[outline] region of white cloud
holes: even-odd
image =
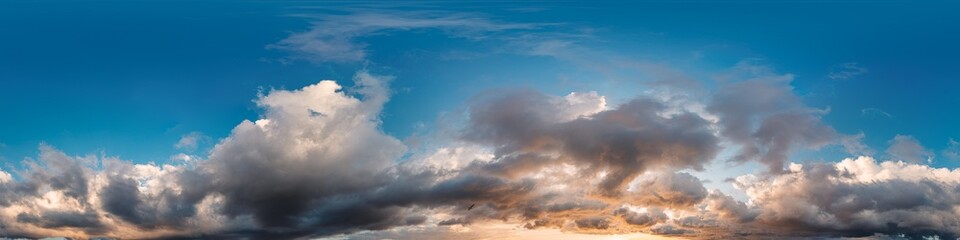
[[[831,71],[827,76],[828,78],[838,80],[843,80],[850,79],[863,74],[868,73],[868,69],[862,66],[856,62],[846,62],[833,67]]]
[[[186,162],[190,162],[195,161],[201,159],[201,158],[197,156],[184,153],[179,153],[170,157],[171,160],[181,161]]]
[[[12,175],[0,169],[0,184],[6,183],[7,182],[11,182],[13,179]]]
[[[0,225],[4,226],[2,233],[14,236],[59,236],[82,238],[106,234],[122,238],[148,238],[178,234],[202,233],[217,228],[210,221],[211,215],[199,215],[174,217],[182,213],[179,199],[189,193],[181,192],[185,187],[179,179],[185,168],[180,166],[144,164],[134,164],[111,157],[98,157],[93,155],[72,157],[50,146],[40,145],[40,159],[26,163],[30,167],[23,172],[23,178],[19,181],[0,181],[4,186],[0,188]],[[168,218],[175,219],[178,228],[174,229],[164,220]],[[167,226],[163,228],[155,228],[159,225]]]
[[[19,183],[0,170],[0,224],[28,236],[62,235],[81,238],[103,234],[127,238],[256,235],[273,237],[329,236],[356,239],[424,236],[528,238],[583,237],[582,233],[627,234],[644,237],[648,234],[678,235],[683,237],[732,238],[747,236],[862,236],[866,234],[960,234],[960,196],[954,190],[960,187],[960,171],[898,161],[877,163],[873,158],[861,157],[830,164],[792,163],[785,157],[798,146],[813,148],[837,140],[838,134],[818,119],[825,111],[805,107],[789,86],[792,76],[772,74],[770,68],[741,63],[739,73],[754,76],[743,81],[725,83],[708,105],[693,97],[640,98],[609,108],[605,97],[595,92],[576,92],[557,97],[532,91],[498,92],[489,96],[476,98],[454,140],[405,158],[408,147],[380,130],[382,106],[390,99],[389,78],[360,71],[354,76],[355,87],[346,89],[330,79],[298,89],[268,91],[255,101],[264,113],[259,119],[242,121],[204,157],[182,153],[172,157],[185,162],[175,165],[135,164],[114,158],[91,156],[72,157],[43,144],[38,162],[32,163]],[[696,170],[726,170],[725,174],[700,173],[719,183],[734,172],[753,171],[759,162],[780,170],[736,177],[734,187],[746,192],[740,201],[735,194],[706,188]],[[722,141],[745,148],[756,147],[759,155],[774,153],[768,161],[753,161],[732,170],[712,161],[719,156],[740,154]],[[902,157],[931,155],[913,137],[897,135],[888,153]],[[861,133],[838,140],[851,152],[866,152]],[[190,133],[178,142],[178,147],[196,147],[201,135]]]
[[[572,92],[562,98],[564,100],[556,104],[566,105],[565,106],[558,108],[562,110],[560,118],[566,121],[578,118],[592,115],[607,109],[607,105],[606,98],[593,91],[588,92]]]
[[[5,234],[16,236],[63,236],[81,238],[102,235],[124,238],[147,238],[222,233],[239,230],[255,230],[279,224],[288,218],[300,218],[319,206],[299,205],[304,208],[289,208],[303,203],[313,204],[342,193],[353,193],[373,189],[389,182],[385,170],[393,166],[406,149],[399,141],[379,131],[379,111],[390,95],[385,82],[386,78],[359,72],[356,76],[356,88],[349,90],[363,97],[363,101],[343,91],[341,86],[331,81],[325,81],[296,90],[275,90],[261,97],[256,103],[265,109],[264,119],[241,122],[228,137],[217,144],[206,161],[196,161],[196,156],[180,154],[173,157],[190,161],[176,165],[135,164],[115,158],[94,156],[72,157],[47,145],[41,145],[39,161],[29,161],[22,181],[12,181],[5,172],[0,172],[0,224]],[[190,147],[200,138],[200,134],[187,134],[181,146]]]
[[[933,168],[929,166],[916,164],[900,161],[887,161],[878,163],[873,158],[861,156],[854,159],[850,158],[845,159],[835,164],[836,168],[842,172],[853,174],[843,179],[858,183],[869,183],[882,181],[899,180],[903,180],[917,182],[928,179],[953,184],[960,184],[960,169]]]
[[[197,149],[198,145],[211,140],[210,137],[206,136],[199,132],[192,132],[182,136],[178,142],[173,146],[176,148],[182,150],[189,151],[193,151]]]
[[[287,51],[293,54],[293,58],[303,59],[315,62],[357,62],[365,60],[370,54],[366,48],[366,44],[358,41],[357,37],[380,34],[386,34],[390,31],[406,31],[424,29],[436,29],[444,31],[448,36],[472,39],[488,38],[487,34],[511,30],[534,29],[543,24],[527,24],[498,22],[474,15],[460,13],[417,11],[369,11],[342,15],[310,15],[306,16],[314,21],[310,30],[293,34],[277,43],[269,45],[268,48]]]
[[[881,117],[892,118],[893,116],[889,113],[877,108],[863,108],[865,109],[861,109],[861,115],[863,116],[872,117],[876,117],[880,116]]]
[[[260,97],[255,103],[265,110],[263,118],[255,121],[244,121],[235,127],[229,136],[216,145],[202,168],[218,181],[209,186],[209,191],[223,195],[224,214],[230,217],[250,216],[259,225],[269,227],[295,227],[309,220],[307,215],[321,207],[316,205],[342,194],[353,194],[375,189],[389,182],[391,177],[386,172],[407,149],[401,142],[379,130],[379,111],[390,96],[386,81],[390,78],[371,75],[365,72],[358,72],[355,77],[356,87],[350,90],[361,95],[362,99],[350,95],[336,82],[327,80],[295,90],[274,90]]]
[[[809,164],[796,171],[774,176],[745,175],[737,178],[736,184],[747,192],[751,204],[761,211],[756,220],[766,230],[794,236],[814,235],[818,233],[835,236],[862,237],[880,233],[890,235],[904,234],[912,239],[924,236],[955,236],[960,233],[960,195],[954,190],[960,187],[960,171],[901,162],[877,162],[871,157],[859,157],[855,159],[846,159],[836,164]]]

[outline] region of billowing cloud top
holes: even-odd
[[[723,85],[699,108],[683,107],[668,99],[639,97],[613,107],[597,92],[578,92],[556,97],[527,89],[493,92],[473,98],[457,131],[436,148],[412,152],[400,140],[379,131],[381,109],[390,97],[389,78],[359,71],[353,88],[345,89],[334,81],[324,81],[295,90],[273,90],[259,97],[256,104],[264,110],[261,119],[241,122],[205,156],[175,165],[137,164],[106,156],[71,156],[51,146],[41,144],[39,157],[28,161],[27,168],[11,173],[0,171],[0,235],[15,237],[65,236],[82,238],[98,236],[121,238],[300,238],[337,236],[362,239],[435,237],[450,238],[514,237],[554,230],[572,234],[650,234],[696,238],[763,237],[960,236],[960,170],[932,168],[905,156],[921,153],[906,137],[898,137],[890,152],[904,155],[904,161],[878,161],[870,157],[851,158],[835,163],[791,164],[786,157],[794,150],[853,141],[820,122],[822,111],[804,106],[790,90],[790,76],[765,73]],[[736,177],[730,181],[747,195],[745,200],[705,186],[692,172],[702,171],[726,149],[732,149],[734,162],[756,161],[768,167],[767,171]]]

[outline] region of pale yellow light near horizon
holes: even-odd
[[[319,240],[341,240],[358,238],[363,239],[447,239],[470,240],[513,240],[536,239],[565,240],[648,240],[677,239],[681,238],[640,233],[618,234],[594,234],[567,232],[556,228],[527,229],[515,224],[503,223],[485,223],[465,226],[403,227],[392,230],[394,232],[381,235],[365,236],[361,233],[359,234],[341,235],[317,238]]]

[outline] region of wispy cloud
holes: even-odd
[[[874,117],[881,117],[892,118],[893,116],[889,113],[877,108],[863,108],[865,109],[861,109],[861,116],[869,117],[873,118]]]
[[[862,131],[860,133],[852,135],[846,135],[841,137],[840,142],[841,145],[847,153],[858,156],[869,156],[874,154],[873,150],[863,142],[865,135]]]
[[[514,30],[531,30],[554,24],[538,23],[513,23],[496,21],[475,14],[433,11],[409,11],[369,10],[345,14],[310,14],[296,15],[310,20],[314,23],[309,30],[292,34],[279,42],[267,46],[267,48],[286,51],[292,54],[291,58],[298,59],[303,59],[318,63],[327,62],[360,62],[366,60],[370,53],[366,44],[357,39],[364,36],[387,34],[393,31],[406,31],[431,29],[440,30],[450,37],[478,40],[490,38],[502,33]]]
[[[941,154],[946,158],[952,160],[960,160],[960,142],[957,141],[952,138],[950,138],[947,143],[947,147],[941,151]]]
[[[845,80],[850,79],[863,74],[868,73],[868,69],[862,66],[856,62],[846,62],[833,67],[827,77],[831,79],[838,80]]]
[[[890,147],[885,151],[889,154],[896,160],[900,160],[913,163],[930,163],[933,161],[934,155],[932,151],[922,146],[918,140],[912,136],[906,135],[897,135],[889,141]]]
[[[200,144],[204,144],[213,140],[209,137],[199,132],[192,132],[182,136],[175,145],[174,143],[174,147],[180,150],[189,151],[193,151],[197,149]]]
[[[790,154],[800,148],[815,149],[828,144],[836,144],[838,134],[834,128],[822,122],[821,117],[829,111],[806,106],[796,94],[790,84],[793,79],[792,74],[778,74],[769,66],[760,64],[755,60],[739,62],[725,77],[729,81],[712,95],[707,110],[720,117],[719,124],[720,133],[733,143],[739,145],[740,149],[731,160],[738,162],[757,160],[767,166],[770,172],[783,172]]]

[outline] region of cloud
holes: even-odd
[[[947,147],[941,151],[941,154],[946,158],[952,160],[960,160],[960,142],[958,142],[951,138],[948,141]],[[0,180],[1,183],[3,181],[2,180]],[[2,177],[0,177],[0,179],[2,179]]]
[[[754,61],[744,61],[737,64],[724,78],[730,81],[722,85],[713,95],[707,110],[719,117],[720,133],[730,141],[739,145],[741,149],[731,160],[738,162],[756,160],[766,165],[770,172],[783,172],[788,156],[798,148],[818,148],[824,145],[836,143],[838,135],[834,129],[821,121],[821,117],[826,111],[807,107],[794,92],[790,83],[793,79],[792,74],[777,75],[767,66],[759,65]]]
[[[464,139],[495,147],[495,154],[504,161],[511,161],[518,158],[532,158],[541,159],[527,167],[539,168],[544,165],[564,162],[581,166],[589,176],[605,171],[598,190],[604,194],[617,195],[628,182],[651,167],[669,167],[702,169],[703,164],[712,159],[718,150],[717,140],[708,127],[709,123],[698,115],[687,112],[678,113],[668,118],[660,115],[668,108],[662,103],[651,99],[639,98],[610,110],[598,112],[587,117],[573,118],[580,114],[570,114],[560,100],[529,91],[517,91],[486,96],[472,105],[469,112],[469,125],[464,132]]]
[[[173,165],[136,164],[110,157],[71,157],[47,145],[41,145],[40,161],[18,175],[25,176],[22,181],[4,181],[0,196],[0,222],[12,236],[65,236],[83,238],[101,235],[125,238],[183,237],[226,238],[239,235],[268,238],[326,236],[418,226],[469,226],[501,219],[531,229],[554,228],[583,233],[651,232],[654,225],[674,220],[656,211],[691,211],[710,195],[697,178],[676,169],[699,169],[719,151],[710,123],[696,114],[672,108],[662,102],[642,97],[615,107],[607,106],[606,98],[594,92],[578,92],[556,97],[533,91],[501,91],[478,97],[472,102],[455,143],[403,159],[408,147],[379,130],[380,113],[389,96],[388,78],[359,71],[354,88],[344,89],[333,81],[324,81],[295,90],[271,90],[255,101],[264,110],[260,119],[241,122],[202,159]]]
[[[901,162],[877,162],[868,156],[854,159],[848,159],[832,164],[811,164],[782,175],[770,177],[760,177],[749,175],[737,177],[736,184],[747,192],[751,202],[760,210],[754,224],[781,235],[801,236],[865,237],[877,234],[896,235],[903,234],[912,238],[924,236],[938,236],[944,239],[953,239],[960,233],[960,220],[957,216],[956,206],[960,205],[960,197],[955,190],[960,186],[960,171]]]
[[[511,224],[506,224],[499,221],[492,221],[468,226],[455,225],[445,226],[402,227],[384,231],[369,231],[318,238],[325,240],[349,239],[366,240],[397,239],[505,239],[510,240],[533,239],[559,239],[582,240],[607,240],[630,239],[676,239],[669,237],[659,236],[646,233],[626,233],[614,235],[604,235],[584,233],[577,233],[554,228],[527,229],[519,228]]]
[[[856,62],[846,62],[833,67],[827,77],[831,79],[838,80],[845,80],[850,79],[855,77],[869,72],[868,69],[862,66]]]
[[[27,236],[45,233],[49,236],[83,236],[87,234],[99,234],[112,230],[98,212],[99,207],[94,193],[98,192],[98,182],[95,171],[88,166],[99,161],[95,156],[71,157],[43,143],[39,148],[40,154],[39,159],[26,162],[28,169],[18,174],[24,177],[21,181],[3,181],[0,185],[0,226],[4,227],[5,233],[14,236]]]
[[[863,156],[867,156],[875,154],[870,147],[863,143],[863,139],[865,138],[865,133],[861,132],[853,135],[845,135],[840,137],[840,144],[844,149],[848,153],[852,155]]]
[[[185,162],[189,162],[201,159],[199,156],[192,155],[183,153],[179,153],[170,157],[171,160],[173,160]]]
[[[251,216],[257,224],[277,231],[306,226],[311,221],[305,213],[322,209],[324,202],[335,201],[334,197],[380,187],[391,180],[384,172],[407,150],[400,141],[378,130],[380,109],[389,96],[385,78],[361,72],[355,76],[356,88],[352,90],[365,100],[361,100],[342,91],[342,87],[332,81],[325,81],[296,90],[275,90],[257,100],[257,105],[265,109],[264,118],[254,121],[244,121],[232,130],[230,136],[218,143],[203,166],[213,180],[210,185],[211,191],[224,195],[223,213],[230,217]],[[358,216],[359,212],[350,213],[340,208],[340,217]],[[349,208],[362,206],[343,206]]]
[[[169,165],[133,164],[119,159],[90,156],[73,158],[47,145],[41,145],[40,162],[28,164],[23,181],[3,182],[0,188],[0,226],[18,230],[4,233],[14,236],[64,236],[84,238],[101,234],[125,238],[149,238],[165,236],[201,236],[218,237],[238,231],[283,236],[309,235],[320,232],[361,227],[365,221],[384,221],[372,215],[365,220],[323,222],[319,217],[332,217],[334,212],[343,217],[356,217],[365,211],[371,214],[390,214],[398,209],[367,208],[334,198],[381,187],[391,180],[387,171],[406,149],[399,141],[378,131],[379,113],[389,94],[385,78],[361,72],[356,75],[356,86],[348,93],[332,81],[325,81],[293,91],[275,90],[257,99],[257,105],[265,109],[263,118],[256,121],[244,121],[214,147],[207,160],[177,166]]]
[[[0,169],[0,184],[13,181],[13,178],[11,174]]]
[[[895,160],[900,160],[915,163],[922,163],[924,162],[929,163],[933,161],[934,156],[932,152],[922,146],[918,140],[911,136],[907,135],[897,135],[889,141],[890,146],[886,151],[886,153],[891,155]]]
[[[321,14],[304,16],[314,21],[311,30],[295,33],[276,43],[267,46],[268,49],[282,50],[293,54],[290,58],[307,60],[315,63],[336,62],[357,62],[364,61],[370,53],[365,44],[357,39],[364,36],[387,34],[393,31],[406,31],[428,29],[442,30],[447,36],[471,39],[481,39],[486,38],[488,34],[513,30],[536,29],[544,24],[512,23],[499,22],[471,14],[429,11],[392,11],[381,10],[339,15],[335,14]]]
[[[182,136],[178,142],[173,146],[176,148],[182,150],[189,151],[193,151],[197,149],[198,145],[207,142],[211,141],[210,137],[206,136],[199,132],[192,132]]]
[[[877,117],[879,116],[888,118],[892,118],[892,115],[884,111],[877,108],[863,108],[865,109],[861,109],[861,114],[862,116],[873,117]]]
[[[960,206],[960,170],[940,169],[909,162],[879,162],[865,156],[834,163],[800,165],[786,160],[793,150],[840,142],[852,152],[865,151],[858,145],[864,134],[842,136],[819,120],[824,111],[805,107],[789,86],[790,75],[775,75],[763,66],[743,65],[742,72],[753,77],[721,83],[702,108],[679,107],[674,98],[638,97],[614,106],[597,92],[577,92],[556,96],[530,90],[494,90],[471,99],[451,138],[417,152],[380,130],[382,108],[390,98],[389,77],[358,72],[350,89],[328,80],[293,90],[269,90],[254,101],[263,110],[259,119],[242,121],[204,157],[172,165],[138,164],[105,155],[70,156],[50,146],[41,144],[38,160],[28,160],[26,169],[16,172],[19,179],[0,176],[0,228],[5,236],[62,236],[85,238],[103,235],[121,238],[302,238],[335,237],[363,239],[400,238],[416,236],[485,237],[552,236],[556,232],[579,234],[648,234],[698,238],[862,237],[877,234],[950,237],[960,235],[956,206]],[[734,143],[746,160],[757,160],[771,168],[766,172],[740,176],[731,182],[746,193],[746,200],[709,188],[691,172],[701,170],[723,152],[725,143]],[[910,155],[919,143],[907,136],[897,136],[888,152]],[[511,230],[493,227],[509,225]]]

